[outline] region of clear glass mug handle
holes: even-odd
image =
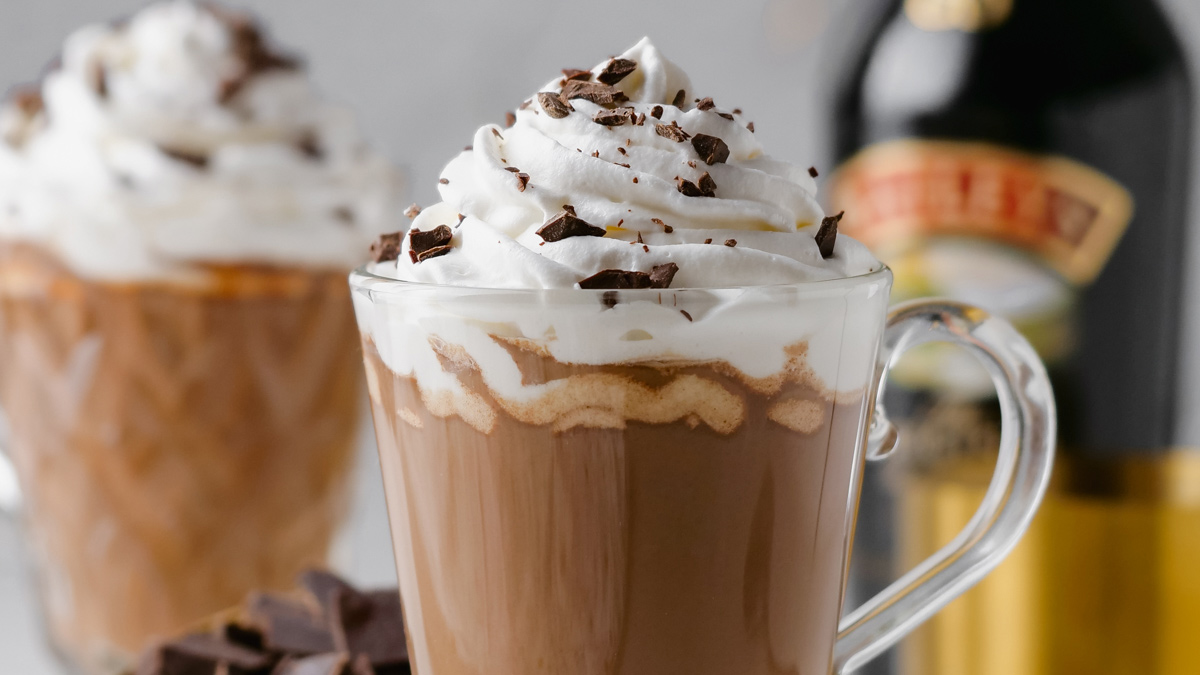
[[[903,352],[925,342],[950,342],[967,348],[985,365],[997,389],[1002,423],[999,457],[994,475],[980,507],[963,531],[951,542],[842,620],[835,649],[833,670],[839,674],[859,666],[885,650],[984,577],[1008,555],[1028,527],[1049,484],[1056,436],[1056,415],[1053,394],[1044,366],[1029,344],[1010,324],[977,308],[948,301],[919,301],[898,306],[890,313],[878,362],[872,403],[874,412],[867,441],[867,457],[881,458],[891,451],[899,438],[881,403],[888,371]]]

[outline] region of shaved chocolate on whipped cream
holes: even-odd
[[[520,288],[573,288],[605,271],[650,273],[656,266],[675,264],[673,288],[769,285],[855,276],[880,268],[880,264],[859,242],[840,236],[831,255],[825,256],[815,236],[825,216],[816,199],[816,184],[806,168],[769,157],[736,108],[726,113],[708,97],[688,98],[695,89],[687,75],[645,39],[626,52],[587,71],[566,69],[529,97],[533,104],[519,107],[509,128],[487,125],[477,131],[470,146],[447,164],[439,184],[442,202],[422,209],[412,226],[424,232],[464,215],[454,234],[454,246],[435,258],[414,259],[409,252],[375,265],[375,273],[412,281],[479,287]],[[514,189],[513,166],[529,177],[521,190]],[[737,247],[704,245],[706,241],[738,241]],[[563,213],[562,204],[573,204],[574,213]],[[646,246],[628,246],[640,236]]]

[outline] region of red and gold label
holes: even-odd
[[[872,146],[847,162],[834,176],[831,196],[835,209],[847,211],[841,229],[870,246],[886,260],[933,237],[963,237],[994,241],[1032,253],[1072,284],[1084,284],[1094,279],[1107,261],[1133,215],[1133,198],[1125,188],[1100,172],[1067,158],[1038,156],[983,143],[905,140]]]

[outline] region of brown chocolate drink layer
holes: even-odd
[[[241,267],[210,271],[207,285],[137,284],[115,285],[78,279],[34,247],[0,245],[0,403],[12,427],[8,445],[26,498],[26,514],[50,626],[58,645],[87,669],[110,651],[134,653],[154,636],[166,636],[215,611],[238,603],[251,588],[287,588],[302,569],[324,563],[332,536],[344,512],[353,453],[360,385],[357,337],[342,273]]]
[[[414,670],[424,675],[827,675],[842,597],[842,576],[863,406],[863,393],[831,395],[804,377],[789,378],[767,391],[735,376],[727,364],[578,366],[559,363],[538,351],[510,348],[527,384],[571,377],[563,392],[581,391],[579,384],[602,376],[611,400],[614,382],[624,382],[629,395],[675,411],[703,410],[716,399],[740,407],[726,415],[685,414],[659,422],[638,421],[636,413],[614,420],[611,404],[598,415],[585,398],[546,400],[533,405],[559,406],[553,422],[533,423],[527,407],[496,400],[471,362],[452,359],[453,348],[442,348],[443,366],[465,385],[469,402],[457,408],[422,390],[414,379],[390,372],[369,338],[364,347]],[[493,411],[494,419],[480,425],[480,408]]]

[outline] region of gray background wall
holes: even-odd
[[[726,107],[741,106],[755,122],[758,135],[772,154],[801,164],[817,162],[823,150],[818,75],[823,43],[836,41],[839,10],[853,0],[695,0],[686,3],[625,0],[592,3],[539,0],[425,0],[233,0],[263,16],[280,42],[306,54],[313,76],[327,95],[354,107],[369,138],[408,173],[410,201],[434,202],[437,172],[483,122],[502,120],[505,113],[564,67],[588,67],[647,36],[689,72],[698,90]],[[137,0],[0,0],[0,89],[35,78],[73,27],[130,12],[145,3]],[[54,672],[40,643],[13,526],[0,519],[0,671],[35,675]],[[358,501],[344,548],[347,568],[362,583],[392,583],[394,577],[373,442],[365,438]],[[1200,73],[1200,0],[1165,0],[1190,46]],[[1200,340],[1200,320],[1189,319],[1194,334]],[[1200,382],[1199,361],[1189,383]],[[1200,240],[1193,260],[1200,264]]]

